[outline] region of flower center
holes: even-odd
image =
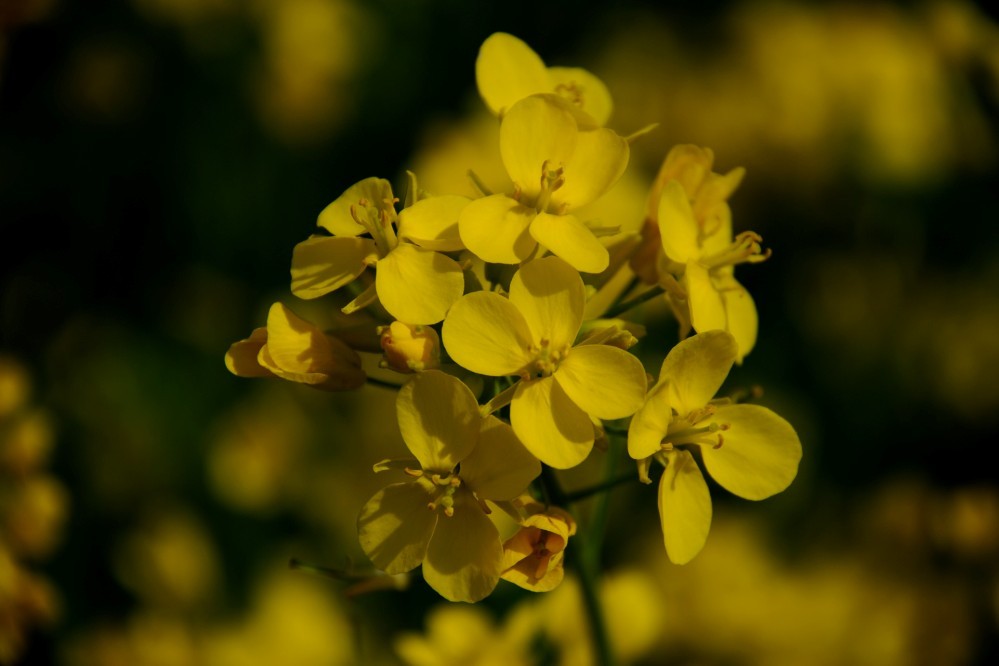
[[[694,410],[684,417],[676,418],[670,423],[666,435],[661,441],[662,450],[666,451],[671,450],[676,446],[686,444],[707,445],[717,449],[724,445],[723,432],[731,428],[729,423],[721,423],[713,419],[716,409],[714,405],[709,404],[702,408]]]
[[[540,192],[534,204],[534,207],[538,213],[547,212],[551,199],[552,194],[559,189],[565,184],[564,166],[560,165],[557,169],[549,169],[550,161],[546,159],[542,164],[540,180]]]
[[[350,206],[350,213],[355,222],[362,227],[369,233],[376,244],[380,258],[384,257],[398,245],[398,239],[392,224],[394,217],[394,205],[399,199],[384,199],[379,207],[363,197]]]
[[[446,517],[450,517],[454,516],[455,494],[461,486],[461,479],[455,472],[442,474],[432,473],[427,475],[434,485],[434,489],[432,492],[432,498],[426,507],[433,511],[440,509]]]
[[[531,345],[528,351],[534,358],[533,362],[526,369],[528,373],[535,377],[547,377],[552,375],[557,369],[560,362],[566,358],[570,350],[568,345],[558,349],[553,348],[549,340],[542,338],[539,345]]]
[[[739,234],[728,247],[712,255],[701,257],[700,262],[710,270],[714,270],[726,266],[732,266],[743,263],[760,263],[770,258],[772,252],[769,248],[765,251],[761,248],[762,237],[754,231],[747,231]]]

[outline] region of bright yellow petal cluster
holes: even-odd
[[[754,232],[745,232],[733,238],[731,210],[727,201],[743,179],[745,169],[737,168],[723,175],[711,171],[714,158],[712,150],[690,145],[681,145],[673,148],[664,161],[650,194],[644,235],[645,243],[631,262],[636,272],[648,282],[659,282],[670,291],[671,302],[681,321],[699,332],[718,329],[727,331],[735,337],[739,346],[737,362],[741,362],[755,345],[758,323],[756,307],[749,293],[734,277],[734,266],[741,263],[757,263],[769,257],[769,251],[763,252],[760,245],[762,239]],[[682,292],[669,289],[674,275],[678,276]]]
[[[612,100],[606,86],[595,76],[582,68],[546,67],[543,61],[526,43],[514,36],[506,33],[494,33],[481,45],[476,64],[476,81],[483,100],[494,114],[502,115],[518,101],[533,94],[554,93],[592,116],[599,125],[607,123],[612,111]]]
[[[379,328],[380,345],[384,354],[384,366],[403,373],[408,373],[437,368],[440,364],[440,338],[436,331],[428,326],[406,324],[395,320],[390,325]]]
[[[269,310],[266,328],[256,328],[249,338],[232,344],[226,354],[226,366],[233,374],[243,377],[276,377],[330,391],[347,390],[357,388],[365,383],[366,377],[357,353],[336,337],[325,334],[312,324],[302,319],[281,303],[274,303]]]
[[[597,344],[574,344],[582,322],[585,289],[578,272],[558,257],[547,257],[526,263],[512,278],[508,299],[492,291],[467,294],[453,306],[443,326],[444,346],[454,361],[471,371],[488,376],[520,376],[510,408],[510,421],[519,439],[541,461],[555,468],[571,468],[586,458],[594,444],[594,427],[590,418],[613,419],[629,416],[641,406],[646,390],[646,375],[639,359],[616,346]]]
[[[666,549],[671,561],[681,564],[689,561],[703,548],[711,523],[711,500],[705,480],[689,449],[696,447],[710,476],[729,491],[745,499],[760,500],[784,490],[795,478],[802,453],[799,437],[788,422],[767,408],[757,405],[735,404],[714,398],[736,360],[739,350],[734,337],[723,331],[709,331],[684,340],[671,350],[663,363],[658,382],[649,392],[646,402],[634,417],[629,428],[628,447],[631,456],[639,461],[644,474],[653,458],[665,466],[659,487],[659,508]]]
[[[627,165],[630,152],[628,142],[611,130],[600,127],[587,115],[555,95],[533,95],[514,104],[503,117],[500,132],[500,148],[504,166],[514,185],[513,195],[495,194],[473,201],[462,210],[458,227],[461,239],[469,250],[487,262],[514,264],[530,259],[539,244],[582,272],[599,273],[608,267],[609,255],[592,230],[573,214],[574,210],[598,199],[621,177]]]
[[[305,299],[317,298],[350,284],[371,266],[376,268],[375,283],[342,310],[351,313],[372,303],[376,298],[395,319],[413,324],[432,324],[441,321],[450,306],[463,293],[464,281],[461,267],[452,259],[441,252],[462,249],[457,227],[458,216],[469,200],[456,196],[428,197],[414,202],[397,215],[391,185],[383,178],[367,178],[350,187],[320,213],[317,224],[332,235],[315,235],[295,246],[291,269],[293,294]]]
[[[420,373],[400,391],[397,401],[397,414],[403,439],[419,465],[405,469],[414,480],[388,486],[374,495],[363,508],[358,518],[359,540],[364,551],[376,566],[391,575],[410,571],[422,563],[424,579],[434,589],[448,600],[474,602],[490,594],[500,578],[503,554],[499,533],[484,510],[484,500],[506,501],[518,496],[541,471],[537,461],[524,449],[509,426],[494,417],[483,417],[470,390],[454,377],[433,369]]]

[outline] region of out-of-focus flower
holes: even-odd
[[[362,509],[358,519],[359,540],[364,551],[377,567],[390,574],[400,574],[423,564],[423,576],[429,585],[451,601],[478,601],[492,592],[500,577],[503,552],[498,531],[484,511],[484,500],[510,500],[519,495],[540,472],[540,465],[522,446],[509,426],[492,416],[483,418],[472,392],[456,378],[433,369],[419,374],[400,390],[397,401],[397,415],[405,444],[416,459],[410,467],[406,461],[378,463],[375,470],[403,466],[414,481],[390,485],[375,494]]]
[[[337,290],[353,282],[369,267],[375,267],[375,282],[343,309],[344,313],[352,313],[378,300],[394,318],[412,324],[433,324],[442,320],[451,304],[461,296],[464,288],[463,270],[455,261],[440,252],[462,249],[457,224],[460,213],[469,201],[461,196],[427,197],[417,200],[415,177],[411,181],[411,203],[397,216],[391,185],[384,179],[368,178],[353,185],[321,212],[317,224],[333,236],[313,236],[295,246],[292,262],[292,292],[301,298],[312,299]]]
[[[387,326],[380,327],[379,332],[386,365],[399,372],[407,373],[437,368],[440,364],[440,339],[436,331],[428,326],[407,324],[397,321]]]
[[[195,607],[200,603],[211,599],[218,590],[220,571],[213,543],[207,531],[196,518],[180,511],[171,511],[152,517],[117,545],[114,555],[116,573],[121,581],[152,607],[179,610]]]
[[[409,666],[519,666],[527,666],[534,663],[529,654],[530,645],[506,627],[496,627],[486,611],[479,606],[437,606],[430,611],[426,619],[427,630],[425,635],[413,632],[403,633],[394,640],[394,648],[399,657]]]
[[[564,552],[570,537],[576,533],[576,522],[569,513],[555,506],[547,507],[537,502],[530,502],[524,507],[528,514],[521,522],[521,528],[504,543],[503,573],[502,578],[528,590],[539,592],[549,591],[561,584],[564,574]]]
[[[472,201],[461,213],[458,224],[461,239],[469,250],[487,262],[515,264],[530,258],[539,243],[580,271],[597,274],[607,267],[609,260],[607,249],[597,239],[595,231],[575,216],[575,209],[597,200],[616,183],[625,170],[630,153],[628,141],[608,129],[600,127],[585,114],[555,95],[535,95],[516,102],[504,116],[500,130],[500,151],[504,166],[514,185],[514,195],[496,194]]]
[[[297,316],[281,303],[275,303],[270,307],[266,328],[256,328],[248,339],[233,343],[226,355],[226,367],[235,375],[245,377],[276,377],[330,391],[355,389],[364,384],[366,376],[360,366],[360,357],[338,338],[325,334],[313,325]]]
[[[476,81],[482,99],[493,113],[501,116],[518,101],[533,94],[554,93],[586,112],[600,125],[605,124],[610,117],[613,107],[611,97],[605,85],[595,76],[582,68],[546,67],[540,57],[523,41],[506,33],[494,33],[482,43],[476,63]]]
[[[682,341],[670,351],[663,363],[658,381],[629,426],[628,441],[629,454],[639,461],[644,482],[650,483],[646,472],[653,457],[665,467],[659,486],[659,508],[667,553],[671,561],[678,564],[688,563],[703,547],[710,527],[712,511],[710,495],[702,473],[688,447],[693,445],[698,448],[705,467],[714,480],[731,492],[746,499],[759,500],[784,490],[796,476],[801,454],[801,444],[792,426],[777,414],[762,406],[734,404],[713,400],[735,361],[738,351],[735,339],[725,331],[708,331]]]
[[[579,273],[558,257],[547,257],[526,263],[512,278],[508,299],[493,292],[477,292],[466,295],[453,306],[443,326],[444,346],[455,362],[472,371],[489,376],[520,375],[510,407],[511,424],[521,441],[540,460],[556,468],[570,468],[585,460],[594,443],[594,429],[589,416],[605,419],[623,418],[640,407],[646,388],[645,370],[638,358],[614,346],[599,344],[573,345],[582,322],[585,292]]]

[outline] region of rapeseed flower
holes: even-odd
[[[650,207],[655,206],[655,227],[651,231],[651,237],[659,236],[663,253],[656,264],[659,281],[671,292],[672,273],[679,275],[689,311],[680,313],[681,322],[688,320],[695,331],[726,330],[734,336],[739,346],[737,358],[738,363],[753,349],[757,337],[758,317],[754,301],[747,291],[734,277],[734,266],[743,263],[756,263],[766,260],[771,254],[760,247],[761,237],[753,232],[744,232],[733,238],[731,211],[727,201],[742,180],[745,171],[739,167],[724,175],[712,172],[713,153],[707,149],[686,145],[674,147],[666,158],[652,191]],[[671,301],[676,309],[677,293],[670,293]]]
[[[358,354],[338,338],[325,334],[312,324],[302,319],[281,303],[274,303],[269,310],[266,328],[256,328],[249,338],[232,344],[226,355],[226,367],[235,375],[245,377],[276,377],[330,391],[355,389],[364,384],[366,379]]]
[[[540,472],[539,464],[520,444],[510,426],[491,416],[484,418],[472,393],[460,380],[434,369],[419,373],[400,390],[397,401],[397,415],[403,439],[416,460],[410,466],[404,461],[386,461],[376,466],[376,470],[403,467],[413,481],[390,485],[375,494],[363,507],[357,520],[360,544],[375,565],[390,575],[407,572],[422,564],[424,578],[433,589],[449,600],[475,602],[490,594],[500,578],[503,553],[498,530],[488,516],[485,500],[504,501],[517,497]]]
[[[538,501],[528,501],[525,506],[528,515],[521,521],[521,528],[504,543],[503,573],[502,578],[528,590],[541,592],[552,590],[562,582],[564,575],[564,552],[570,537],[576,533],[576,523],[572,516],[564,510],[555,506],[546,507]]]
[[[533,94],[544,93],[554,93],[586,112],[600,125],[605,124],[611,115],[613,106],[611,97],[603,82],[587,70],[579,68],[546,67],[543,61],[525,42],[510,34],[499,32],[488,37],[481,46],[476,62],[476,81],[481,96],[493,114],[501,115],[518,101]]]
[[[575,209],[595,201],[614,185],[626,168],[630,152],[628,141],[611,130],[600,127],[591,117],[557,96],[548,94],[528,97],[514,104],[503,117],[500,132],[500,145],[503,164],[514,186],[513,195],[493,194],[471,202],[461,212],[458,226],[461,240],[468,249],[486,262],[512,264],[523,262],[533,256],[539,244],[582,272],[599,273],[609,266],[609,254],[592,229],[572,213]]]
[[[464,291],[462,267],[442,252],[462,249],[457,227],[458,215],[469,200],[459,196],[426,197],[417,200],[414,177],[412,204],[396,214],[395,199],[388,181],[378,178],[367,178],[350,187],[320,213],[317,224],[332,235],[315,235],[295,246],[292,261],[292,292],[301,298],[312,299],[337,290],[353,282],[369,267],[375,267],[375,282],[342,310],[349,314],[378,300],[395,319],[412,324],[433,324],[442,320],[449,307]]]
[[[585,297],[583,281],[573,268],[557,257],[547,257],[526,263],[512,278],[508,299],[494,292],[474,292],[463,297],[452,308],[443,326],[444,345],[453,360],[470,371],[489,376],[520,376],[510,403],[510,418],[514,431],[531,453],[551,467],[568,468],[577,465],[587,457],[594,443],[594,426],[590,418],[611,419],[627,417],[641,406],[646,390],[645,370],[638,358],[615,346],[602,344],[574,344],[582,323]]]
[[[663,362],[658,382],[649,392],[645,403],[632,419],[628,436],[629,455],[639,461],[643,481],[648,482],[647,469],[653,458],[665,466],[659,485],[659,508],[666,550],[671,561],[680,565],[689,561],[703,548],[710,526],[712,511],[708,487],[690,449],[698,449],[705,468],[714,480],[731,492],[746,499],[760,500],[784,490],[796,475],[802,451],[798,436],[788,422],[765,407],[712,399],[736,361],[739,351],[734,337],[723,331],[709,331],[684,340],[671,350]]]

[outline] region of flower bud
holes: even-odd
[[[391,325],[380,328],[381,344],[384,354],[384,365],[402,373],[410,373],[440,367],[440,340],[436,331],[430,326],[406,324],[396,320]]]

